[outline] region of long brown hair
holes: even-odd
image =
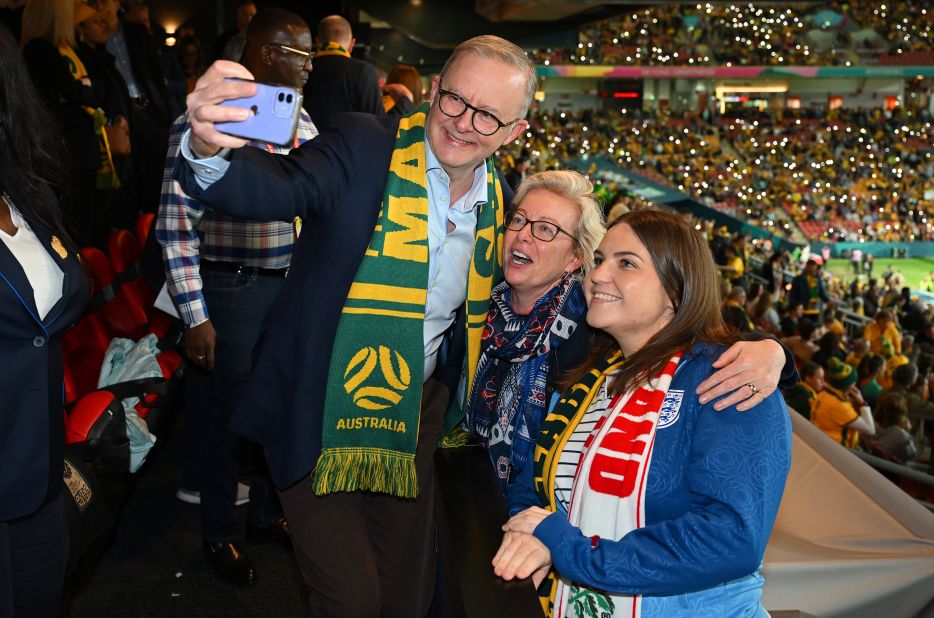
[[[398,64],[389,72],[385,84],[397,83],[406,86],[413,95],[413,105],[417,107],[424,101],[424,89],[420,74],[416,68],[410,65]]]
[[[721,317],[718,274],[710,249],[699,233],[675,215],[652,209],[643,209],[622,214],[610,227],[624,223],[630,226],[651,257],[654,268],[674,309],[673,317],[666,326],[650,338],[642,348],[627,358],[620,371],[611,383],[609,390],[612,395],[625,392],[638,383],[661,372],[672,356],[678,352],[690,350],[697,342],[707,342],[727,346],[739,339],[738,333],[727,328]],[[586,361],[561,380],[561,386],[567,388],[579,381],[591,369],[620,348],[611,337],[604,335],[593,348]]]

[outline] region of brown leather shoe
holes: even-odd
[[[251,561],[240,549],[235,542],[209,543],[205,541],[203,545],[203,550],[206,560],[213,568],[215,576],[222,581],[238,585],[250,585],[257,582],[257,573]]]

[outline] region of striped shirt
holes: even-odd
[[[168,290],[186,327],[192,327],[209,320],[209,315],[202,291],[200,268],[201,259],[268,269],[283,269],[289,267],[295,236],[293,224],[283,222],[257,222],[232,218],[205,208],[204,204],[184,193],[178,181],[174,179],[175,166],[179,162],[181,138],[190,126],[186,114],[178,118],[171,127],[158,216],[156,224],[156,237],[162,248]],[[248,146],[266,149],[276,154],[285,154],[295,147],[317,136],[318,132],[307,113],[302,110],[294,144],[290,147],[281,147],[252,141]]]
[[[585,443],[594,431],[600,421],[606,416],[608,407],[611,401],[607,389],[609,377],[603,384],[591,402],[590,406],[566,443],[560,455],[555,475],[555,494],[556,502],[565,512],[569,512],[574,480],[584,449]]]

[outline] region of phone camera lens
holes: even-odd
[[[284,93],[280,92],[279,94],[278,92],[278,99],[281,103],[283,101],[285,97]]]

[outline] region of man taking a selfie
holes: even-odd
[[[253,84],[223,81],[225,77],[250,78],[241,65],[217,62],[201,79],[188,101],[192,123],[187,164],[180,161],[175,171],[186,189],[210,206],[239,217],[290,220],[298,214],[306,221],[287,280],[269,315],[248,391],[233,415],[232,428],[264,446],[292,530],[294,549],[307,584],[312,615],[426,615],[434,587],[434,473],[432,459],[440,434],[460,420],[460,401],[444,416],[463,366],[468,387],[475,368],[491,290],[500,270],[503,209],[512,197],[492,166],[493,152],[525,131],[527,110],[535,90],[534,68],[521,48],[495,36],[479,36],[458,46],[432,85],[430,103],[404,119],[357,114],[336,115],[330,128],[286,157],[273,157],[215,129],[214,123],[247,119],[247,110],[218,106],[223,100],[253,95]],[[442,349],[442,341],[455,324],[462,326]],[[442,375],[453,376],[446,384],[437,379]]]

